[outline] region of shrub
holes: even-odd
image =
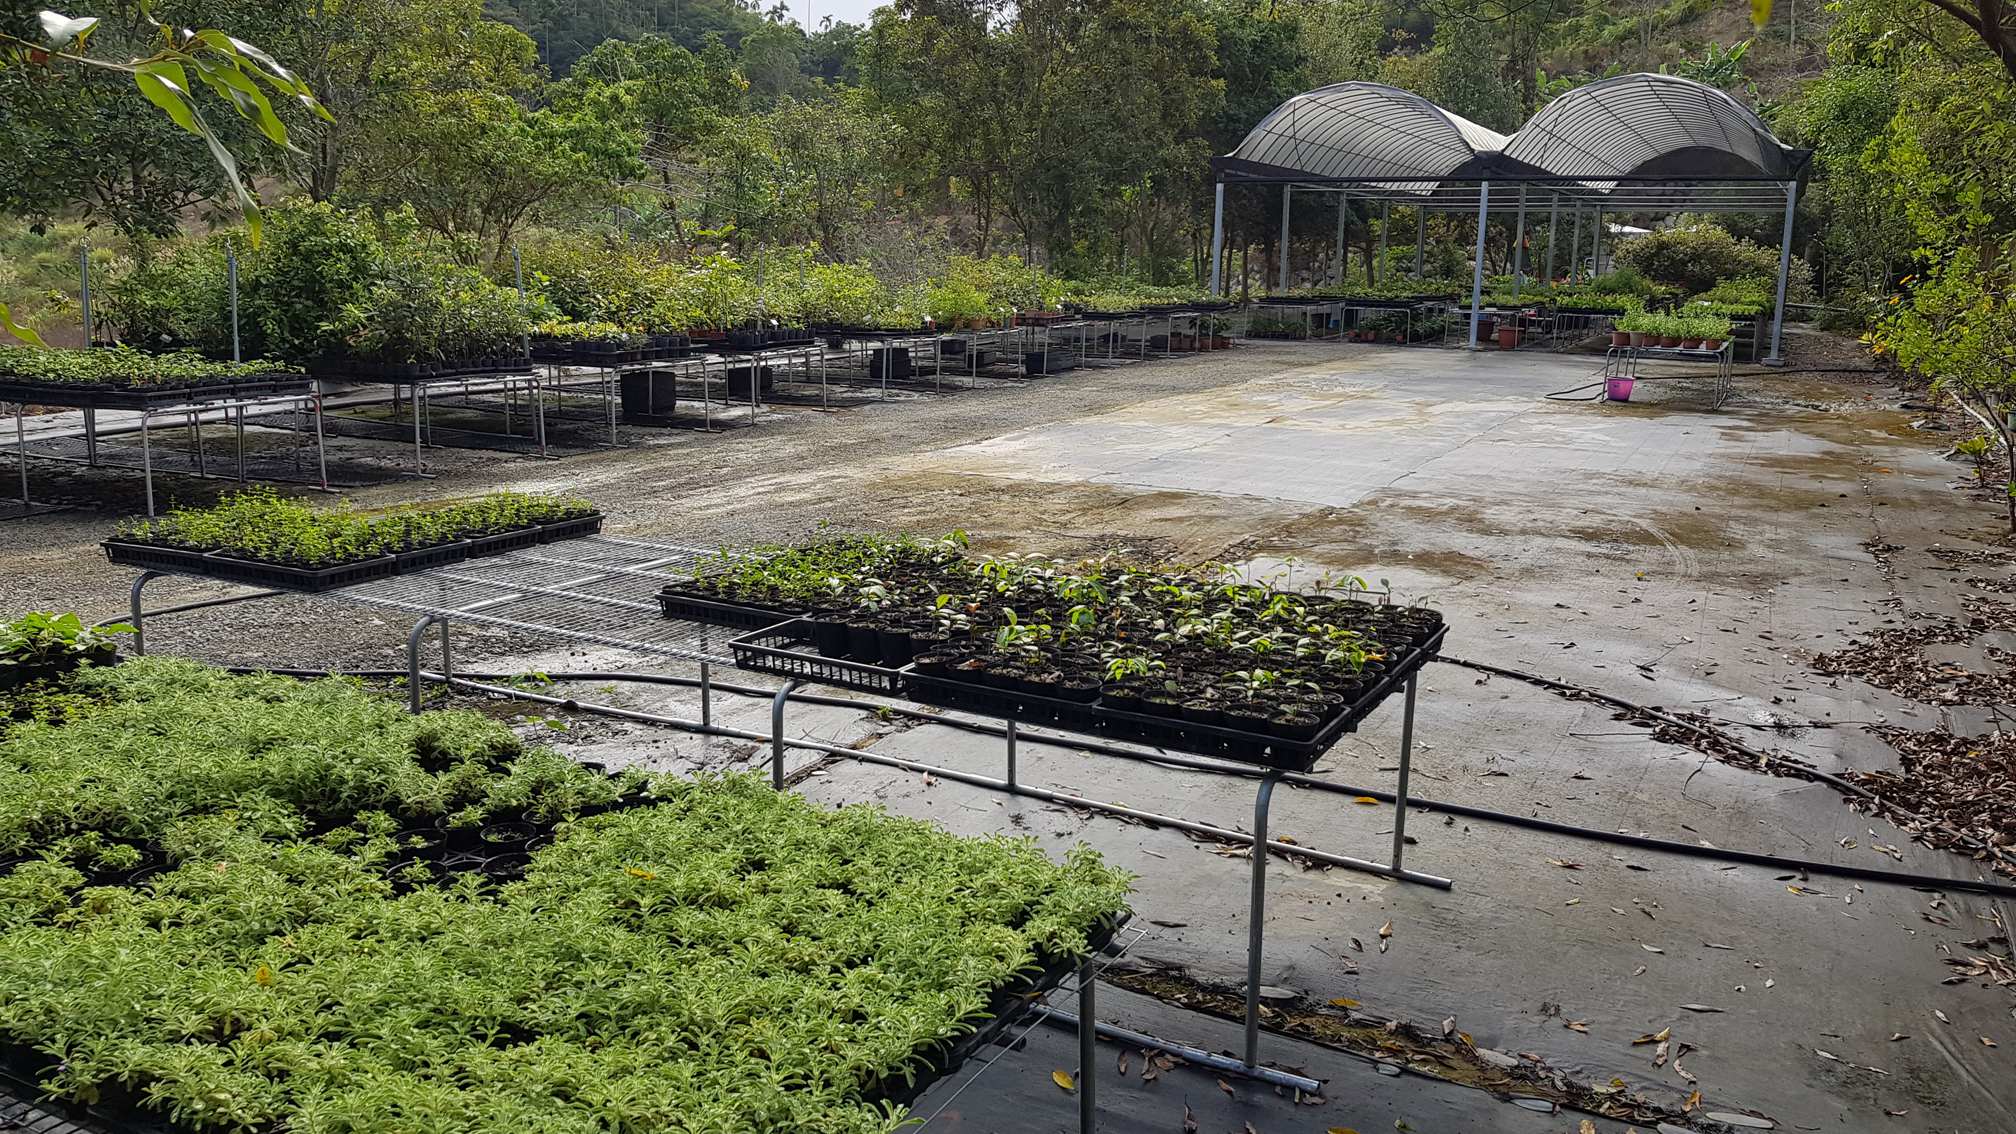
[[[1737,238],[1718,225],[1701,223],[1659,231],[1617,244],[1614,261],[1652,280],[1691,293],[1705,291],[1725,280],[1737,277],[1760,277],[1775,282],[1778,271],[1779,253],[1749,240]],[[1789,289],[1793,295],[1803,296],[1810,291],[1810,268],[1794,258]]]

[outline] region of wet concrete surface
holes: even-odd
[[[1585,381],[1594,359],[1326,345],[1252,344],[1218,357],[1078,372],[1028,384],[828,412],[784,408],[734,435],[642,434],[637,448],[549,460],[435,449],[441,480],[360,491],[363,503],[502,487],[582,491],[610,512],[612,533],[709,545],[802,535],[823,519],[845,527],[969,530],[980,549],[1074,555],[1125,547],[1176,560],[1221,559],[1283,585],[1356,574],[1448,612],[1450,654],[1570,681],[1670,711],[1690,711],[1826,769],[1895,767],[1895,756],[1862,723],[1982,726],[1985,710],[1960,715],[1812,673],[1805,658],[1921,612],[1959,616],[1957,578],[2003,571],[1942,561],[1915,549],[1992,543],[1998,516],[1948,487],[1959,473],[1887,385],[1850,375],[1746,374],[1720,413],[1672,389],[1647,404],[1551,403],[1543,395]],[[2016,1128],[2016,996],[1945,979],[1944,959],[1994,931],[1995,901],[1637,852],[1417,810],[1407,864],[1457,880],[1449,892],[1273,862],[1264,981],[1435,1029],[1449,1016],[1483,1048],[1533,1054],[1563,1073],[1679,1108],[1691,1085],[1635,1038],[1670,1026],[1709,1111],[1768,1114],[1782,1130],[2000,1131]],[[1733,769],[1528,684],[1439,664],[1424,673],[1413,794],[1610,830],[1962,878],[1975,867],[1845,807],[1832,788]],[[966,833],[1027,833],[1055,852],[1082,838],[1140,876],[1137,912],[1160,925],[1136,952],[1218,985],[1244,980],[1247,861],[1214,843],[871,765],[840,762],[803,779],[799,790],[832,803],[871,800]],[[1207,1130],[1378,1130],[1575,1130],[1580,1115],[1534,1116],[1469,1088],[1377,1076],[1355,1058],[1271,1036],[1263,1053],[1333,1081],[1324,1110],[1223,1096],[1209,1074],[1180,1080]],[[400,665],[406,623],[395,615],[289,598],[192,614],[150,627],[153,648],[235,663]],[[0,523],[1,604],[118,613],[130,575],[96,555],[110,508]],[[1031,742],[1022,749],[1023,781],[1238,829],[1251,822],[1252,781],[1154,767]],[[1048,1078],[1076,1050],[1065,1034],[1038,1035],[962,1097],[958,1129],[1065,1129],[1075,1106]],[[999,740],[828,708],[793,708],[787,731],[989,775],[1002,773]],[[750,744],[572,721],[528,726],[577,754],[667,769],[761,765]],[[1390,850],[1392,809],[1299,789],[1278,794],[1273,830],[1335,853],[1383,858]],[[640,661],[481,632],[457,637],[463,663],[503,669],[648,668]],[[1391,789],[1398,707],[1382,709],[1322,763],[1336,782]],[[1215,1048],[1235,1042],[1222,1022],[1114,996],[1118,1020]],[[692,717],[696,699],[684,690],[573,684],[568,694]],[[1108,1094],[1112,1129],[1182,1129],[1178,1112]],[[722,719],[763,732],[768,703],[731,696]],[[162,580],[152,602],[229,594],[226,588]],[[1888,573],[1863,544],[1900,544]]]

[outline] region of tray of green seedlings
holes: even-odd
[[[314,592],[600,532],[602,518],[589,502],[580,498],[500,492],[473,498],[403,505],[384,509],[318,508],[267,489],[252,489],[225,497],[212,507],[175,509],[160,518],[127,520],[102,545],[111,563],[148,570],[204,576],[253,585]]]
[[[903,1103],[962,1060],[980,1036],[1061,978],[1125,918],[1129,879],[1082,846],[1055,862],[1027,839],[967,839],[863,805],[830,810],[746,776],[651,783],[647,792],[524,745],[501,723],[467,710],[414,715],[348,681],[229,675],[185,660],[142,658],[68,675],[0,736],[0,1039],[17,1067],[51,1099],[88,1104],[115,1129],[230,1130],[789,1130],[889,1134],[905,1125]],[[522,822],[545,826],[544,838],[500,871],[415,869],[414,833]]]
[[[310,378],[282,364],[260,360],[238,363],[213,361],[192,353],[151,354],[125,347],[83,349],[0,346],[0,400],[70,405],[88,408],[136,408],[194,398],[298,391],[309,389]]]
[[[883,692],[896,686],[916,700],[1273,766],[1307,767],[1340,736],[1350,731],[1441,648],[1444,620],[1432,609],[1374,603],[1333,593],[1300,594],[1241,581],[1218,568],[1145,567],[1110,558],[1073,564],[1028,557],[970,558],[962,532],[934,542],[907,537],[851,536],[721,555],[677,589],[690,599],[665,600],[673,617],[730,616],[756,631],[735,640],[737,665],[784,676]]]

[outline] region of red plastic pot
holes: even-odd
[[[1520,333],[1517,327],[1500,325],[1497,329],[1496,336],[1500,349],[1514,349],[1520,342]]]

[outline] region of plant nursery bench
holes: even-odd
[[[148,515],[155,514],[153,434],[167,421],[181,421],[191,431],[191,472],[200,477],[233,475],[240,481],[246,480],[245,419],[283,412],[307,415],[313,421],[314,477],[303,481],[329,491],[330,484],[324,440],[322,398],[313,380],[305,375],[275,374],[203,384],[121,387],[0,379],[0,401],[13,403],[21,507],[26,512],[36,509],[30,495],[25,414],[29,405],[82,410],[84,457],[37,454],[57,461],[78,461],[89,467],[130,467],[142,472]],[[141,442],[141,462],[136,466],[103,459],[98,414],[102,409],[136,414]],[[232,422],[237,440],[235,459],[224,466],[235,472],[212,472],[202,441],[201,422],[205,417]]]
[[[1252,847],[1246,1049],[1237,1060],[1156,1042],[1192,1062],[1310,1092],[1319,1086],[1313,1081],[1258,1064],[1258,998],[1264,943],[1266,861],[1269,850],[1443,889],[1451,881],[1403,866],[1414,713],[1420,667],[1440,651],[1444,628],[1409,647],[1366,695],[1314,736],[1297,742],[1202,726],[1157,732],[1121,713],[1083,715],[1086,705],[1060,707],[1029,696],[990,702],[917,673],[915,666],[875,666],[817,654],[795,620],[749,609],[687,610],[669,618],[662,594],[668,585],[690,581],[717,552],[690,546],[592,535],[361,582],[321,593],[318,599],[415,616],[407,641],[407,676],[411,709],[419,711],[429,681],[560,706],[580,701],[455,675],[448,628],[457,623],[519,634],[547,643],[570,642],[698,666],[698,679],[651,675],[649,681],[697,687],[700,703],[697,721],[595,705],[586,707],[685,730],[770,744],[773,785],[784,786],[784,751],[796,748],[887,766],[1053,803],[1138,819]],[[1328,748],[1396,694],[1404,702],[1392,862],[1378,863],[1268,839],[1268,816],[1274,790],[1284,778],[1308,771]],[[1044,740],[1140,759],[1157,755],[1150,751],[1107,747],[1104,741],[1121,740],[1210,757],[1183,766],[1223,774],[1258,774],[1254,828],[1249,833],[1025,784],[1017,775],[1017,743],[1031,725],[1045,730]],[[888,701],[906,698],[1002,721],[1007,773],[1000,779],[881,753],[786,736],[785,714],[798,689],[813,682],[868,691]],[[732,689],[771,698],[771,728],[766,735],[719,725],[713,719],[715,672],[724,665],[782,676],[779,690]],[[203,574],[201,568],[166,565],[142,573],[129,592],[135,651],[145,652],[148,620],[178,611],[267,597],[284,591],[266,590],[148,612],[142,598],[147,582],[166,574]],[[422,667],[423,641],[437,624],[441,629],[442,664],[437,672]]]

